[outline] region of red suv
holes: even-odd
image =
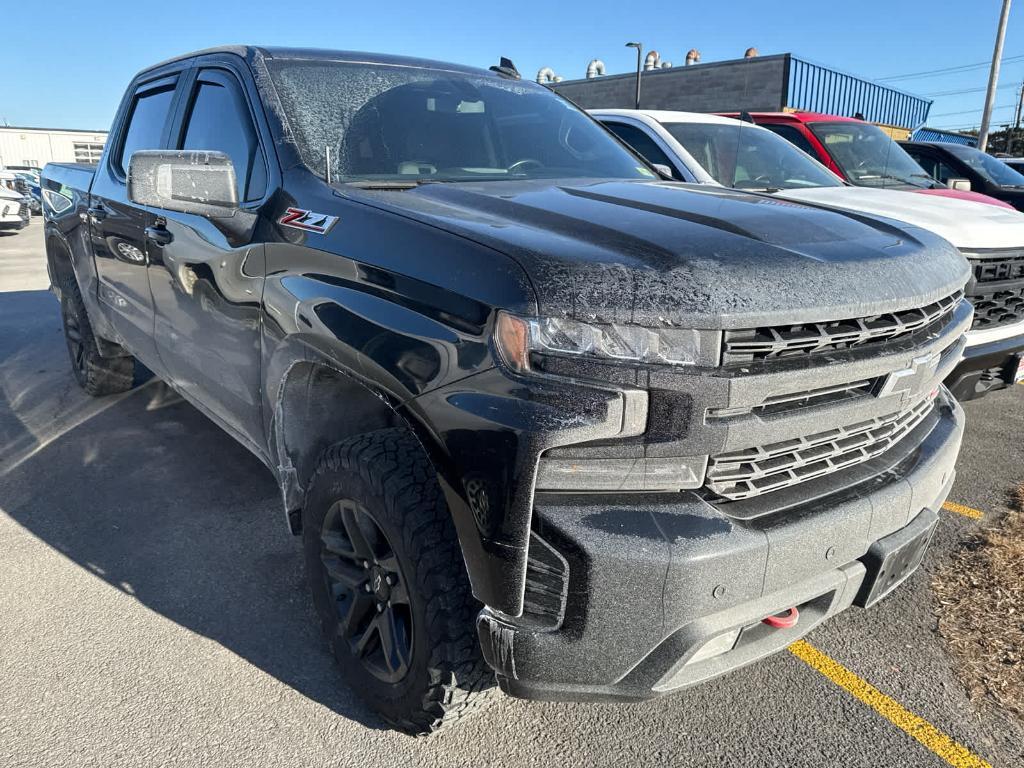
[[[762,112],[749,114],[752,120],[786,139],[819,161],[843,179],[853,185],[919,192],[972,200],[1005,207],[1013,207],[1001,201],[980,193],[948,188],[937,182],[888,135],[877,126],[858,119],[810,112]],[[721,113],[729,117],[739,117],[739,113]]]

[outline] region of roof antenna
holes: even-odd
[[[853,116],[853,118],[859,120],[863,121],[866,119],[865,118],[862,112],[858,111]]]
[[[521,79],[521,75],[511,60],[506,57],[500,57],[499,64],[490,66],[489,70],[507,78],[517,80]]]
[[[739,120],[749,123],[754,124],[755,122],[751,115],[748,111],[744,110],[739,113]]]
[[[331,152],[330,145],[325,145],[325,177],[328,185],[332,184],[331,165]]]

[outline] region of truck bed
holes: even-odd
[[[84,194],[89,193],[97,166],[83,163],[48,163],[43,169],[41,174],[42,186],[59,191],[61,187],[66,187]]]

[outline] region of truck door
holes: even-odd
[[[150,284],[154,299],[156,345],[169,377],[179,390],[235,434],[262,453],[264,449],[260,368],[260,329],[264,266],[264,246],[251,241],[251,232],[226,234],[217,222],[198,215],[158,210],[158,218],[147,236],[151,255]],[[226,68],[199,69],[185,86],[170,140],[171,148],[220,151],[231,157],[239,185],[238,198],[244,210],[257,213],[268,191],[268,166],[249,97],[240,80]]]
[[[92,188],[88,213],[90,232],[99,284],[99,301],[108,308],[111,322],[132,353],[148,366],[161,373],[153,337],[153,305],[147,273],[148,259],[144,231],[154,223],[155,214],[128,199],[126,177],[131,155],[138,150],[163,148],[170,122],[179,74],[174,74],[139,84],[130,96],[112,140],[112,147],[97,169]]]

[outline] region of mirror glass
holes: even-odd
[[[229,156],[222,152],[189,150],[135,151],[131,156],[128,173],[128,195],[133,202],[151,207],[194,214],[213,218],[233,216],[238,209],[238,202],[235,172]]]

